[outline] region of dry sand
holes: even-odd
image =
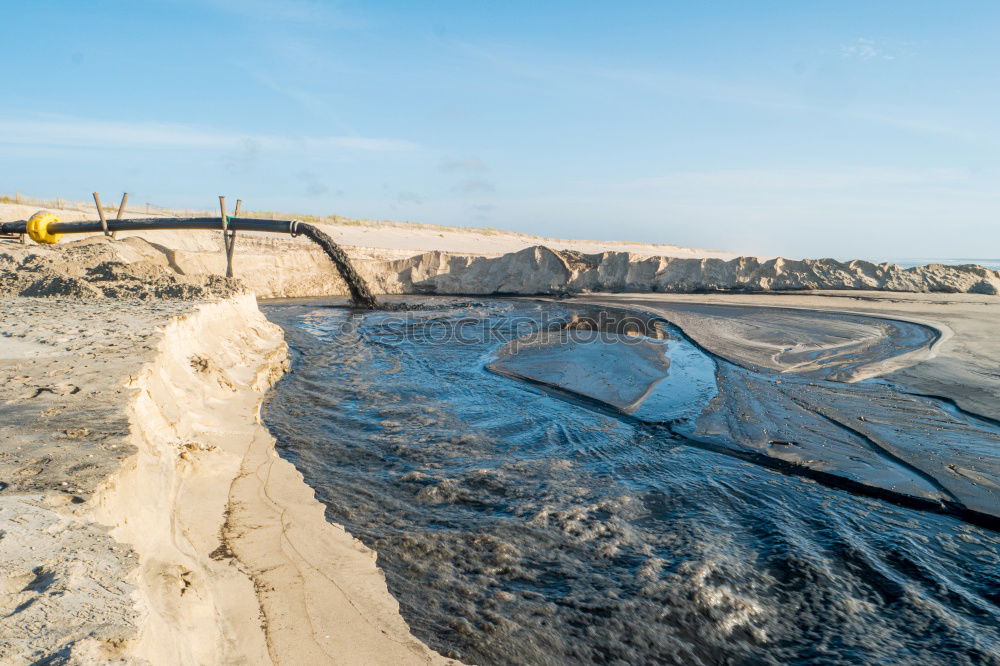
[[[585,253],[597,253],[610,250],[648,256],[695,257],[730,259],[737,257],[736,253],[714,250],[681,247],[676,245],[621,241],[580,240],[551,238],[500,230],[403,223],[388,221],[357,220],[331,217],[327,218],[310,218],[304,221],[316,222],[340,244],[356,248],[359,253],[377,259],[400,259],[422,253],[438,251],[456,254],[496,256],[539,245]],[[26,219],[40,209],[55,213],[64,221],[97,220],[96,209],[91,205],[77,203],[65,208],[48,208],[23,204],[0,203],[0,222]],[[156,217],[200,215],[215,216],[219,210],[193,211],[161,209],[150,210],[142,206],[127,207],[124,217]],[[205,244],[185,234],[173,232],[177,235],[168,244],[179,249],[197,250],[205,248]],[[295,214],[274,214],[275,219],[296,219]],[[122,239],[135,234],[121,233]],[[267,235],[247,235],[267,238]]]
[[[0,496],[4,534],[0,541],[0,597],[5,615],[0,622],[0,664],[30,664],[49,657],[63,663],[239,664],[389,663],[442,663],[446,662],[411,636],[375,562],[375,554],[324,517],[324,511],[293,466],[276,455],[274,441],[257,419],[263,394],[285,368],[286,349],[280,329],[264,320],[250,294],[215,302],[162,300],[128,305],[105,299],[0,299],[0,404],[4,447],[0,459],[6,484]]]

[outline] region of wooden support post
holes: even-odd
[[[230,229],[229,234],[226,239],[226,277],[233,277],[233,254],[236,250],[236,229]],[[243,199],[236,199],[236,211],[232,217],[238,217],[243,206]]]
[[[106,220],[104,211],[103,210],[98,192],[93,192],[93,196],[95,203],[100,219],[102,228],[105,236],[110,236]]]
[[[226,233],[226,239],[227,273],[227,277],[233,277],[233,260],[235,247],[236,229],[229,229]],[[234,215],[239,217],[242,205],[242,200],[238,198]]]
[[[128,199],[128,193],[124,192],[122,197],[120,205],[116,216],[116,220],[121,220],[125,211],[126,204]],[[112,239],[117,239],[117,233],[116,231],[111,234]]]
[[[229,278],[233,277],[232,256],[231,246],[234,240],[231,237],[231,232],[228,227],[228,218],[226,214],[225,199],[224,195],[219,195],[220,209],[222,224],[224,247],[226,257],[227,265],[225,277]]]

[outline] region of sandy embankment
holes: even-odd
[[[909,269],[863,261],[842,262],[831,259],[801,260],[739,256],[729,253],[650,244],[545,239],[528,235],[380,222],[345,222],[317,225],[347,250],[358,271],[378,294],[546,294],[602,292],[679,293],[735,290],[753,292],[821,289],[1000,294],[1000,273],[982,267],[933,265]],[[197,282],[211,287],[225,269],[221,233],[162,231],[145,234],[121,234],[125,242],[112,244],[98,236],[50,247],[6,243],[0,255],[0,293],[18,288],[14,293],[44,293],[54,281],[62,288],[98,294],[110,267],[121,271],[120,264],[166,268],[176,282]],[[306,239],[249,232],[238,234],[235,273],[261,298],[345,295],[347,288],[324,253]],[[32,209],[0,203],[0,221],[24,219]],[[16,266],[27,279],[17,286],[4,285],[3,272]],[[53,211],[67,219],[93,219],[86,211]]]
[[[286,349],[280,329],[264,320],[251,295],[212,302],[156,301],[146,304],[98,300],[0,299],[5,337],[0,340],[0,393],[5,445],[2,461],[8,484],[0,495],[6,535],[0,542],[4,618],[0,622],[0,663],[28,664],[50,656],[76,663],[104,663],[117,659],[129,663],[439,663],[445,661],[411,636],[370,550],[324,518],[324,510],[292,465],[278,457],[258,415],[263,394],[284,369]]]
[[[610,250],[648,256],[658,256],[732,259],[738,257],[736,253],[717,250],[690,248],[667,244],[623,241],[606,241],[552,238],[502,230],[369,220],[356,220],[338,217],[312,218],[305,220],[319,225],[334,236],[338,243],[354,248],[362,258],[390,260],[407,258],[417,254],[436,251],[463,255],[497,256],[540,245],[555,249],[587,253],[598,253]],[[48,208],[38,205],[0,203],[0,222],[26,219],[40,209],[52,211],[64,221],[94,220],[98,217],[92,202],[63,202],[60,208]],[[211,216],[218,214],[218,209],[196,211],[153,208],[137,205],[128,207],[123,216],[129,218]],[[169,246],[184,251],[201,251],[214,249],[210,237],[174,232],[172,237],[168,232]],[[262,216],[266,219],[294,219],[294,214],[267,214],[248,212],[247,216]],[[247,234],[246,238],[276,238],[265,234]],[[126,238],[140,234],[122,233],[119,237]]]

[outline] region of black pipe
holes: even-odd
[[[187,230],[223,230],[220,217],[205,217],[203,218],[152,218],[107,220],[108,231]],[[292,233],[294,221],[284,220],[271,220],[236,217],[229,217],[229,228],[234,230],[282,233]],[[103,228],[99,220],[93,221],[61,222],[48,224],[48,232],[54,234],[64,234],[102,232]],[[26,220],[16,222],[0,223],[0,233],[26,233]]]
[[[376,309],[379,305],[366,282],[355,270],[344,250],[328,236],[312,225],[292,220],[271,220],[240,217],[228,217],[228,228],[232,230],[296,234],[302,234],[319,245],[330,258],[347,285],[355,306],[367,309]],[[221,218],[217,217],[197,218],[155,218],[106,220],[107,231],[194,230],[223,230]],[[51,222],[46,229],[51,234],[93,233],[106,231],[101,221]],[[19,234],[26,233],[26,221],[0,223],[0,233]]]

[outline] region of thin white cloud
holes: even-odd
[[[439,168],[442,172],[449,173],[468,173],[475,174],[484,172],[488,170],[486,165],[479,157],[470,157],[468,158],[453,158],[445,159],[440,163]]]
[[[601,96],[608,92],[592,82],[595,77],[670,98],[697,99],[728,105],[734,105],[780,112],[852,120],[920,134],[945,136],[971,143],[997,145],[993,134],[962,123],[959,119],[945,117],[941,110],[912,108],[830,104],[819,104],[793,90],[783,90],[758,84],[752,85],[738,81],[694,76],[676,70],[597,66],[592,66],[551,53],[536,54],[533,61],[520,49],[495,45],[489,48],[459,42],[450,44],[467,55],[483,61],[511,75],[544,81],[553,86],[569,86],[571,81],[585,82],[584,90],[600,91]],[[892,59],[901,54],[909,54],[911,42],[895,42],[888,44],[871,40],[846,45],[859,47],[859,53],[870,53],[863,46],[871,46],[879,58]]]
[[[396,199],[398,203],[403,204],[421,205],[425,202],[422,197],[414,192],[406,191],[398,192]]]
[[[873,39],[860,37],[841,47],[841,54],[846,57],[864,60],[882,59],[883,60],[892,60],[896,59],[896,55],[888,51],[886,46]]]
[[[265,87],[283,96],[296,102],[302,107],[315,114],[328,113],[331,105],[320,96],[309,90],[288,85],[265,73],[245,66],[241,66],[247,73]]]
[[[457,184],[453,189],[462,194],[490,194],[495,193],[496,189],[492,182],[484,179],[473,178],[464,180]]]
[[[270,22],[274,21],[316,25],[341,24],[346,27],[357,23],[356,19],[349,18],[344,14],[331,1],[309,0],[207,0],[208,4],[222,11],[257,21]]]
[[[239,133],[203,128],[184,124],[112,122],[65,118],[25,119],[0,119],[0,144],[52,146],[82,148],[106,148],[159,149],[176,148],[236,150],[251,144],[262,150],[285,151],[308,150],[338,150],[372,152],[395,152],[416,150],[420,147],[414,142],[399,139],[352,136],[289,136]]]
[[[726,191],[814,191],[847,190],[859,188],[924,185],[940,185],[957,183],[970,178],[965,169],[945,168],[921,168],[861,167],[856,168],[822,169],[761,169],[676,172],[655,177],[639,179],[621,185],[627,189],[662,189]]]
[[[344,134],[351,135],[357,134],[356,130],[337,112],[338,105],[328,93],[316,91],[315,86],[299,85],[289,82],[289,77],[280,73],[284,71],[310,72],[315,76],[332,76],[329,64],[324,57],[323,53],[301,40],[268,40],[267,44],[273,54],[267,59],[271,64],[270,71],[259,68],[242,59],[231,60],[232,65],[239,68],[265,88],[292,101],[312,115],[323,120],[328,124]]]

